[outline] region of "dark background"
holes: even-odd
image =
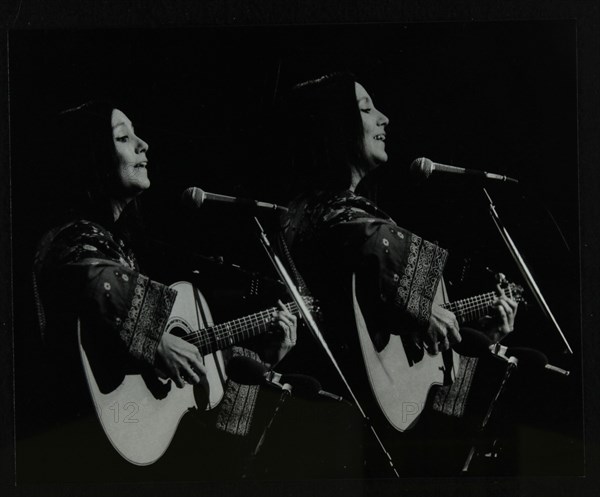
[[[176,234],[170,225],[180,191],[193,184],[210,191],[281,201],[285,198],[285,170],[270,139],[277,127],[269,112],[274,93],[297,81],[334,69],[352,69],[372,94],[378,107],[391,118],[387,146],[392,161],[382,176],[381,204],[402,224],[451,248],[457,275],[469,257],[468,274],[463,286],[479,284],[479,291],[488,290],[484,266],[500,270],[519,282],[518,272],[492,227],[480,187],[451,180],[418,183],[404,175],[413,158],[423,155],[442,162],[497,172],[521,179],[522,189],[493,185],[489,189],[575,351],[575,359],[567,360],[551,327],[542,324],[532,297],[528,311],[521,313],[520,344],[540,344],[552,362],[574,370],[571,383],[561,385],[560,406],[549,421],[542,420],[542,439],[565,436],[561,446],[549,448],[569,457],[561,460],[559,474],[581,475],[581,404],[579,370],[580,357],[578,254],[577,82],[574,22],[505,22],[497,23],[461,23],[179,29],[175,30],[23,31],[12,32],[10,69],[14,271],[17,281],[26,281],[36,224],[36,212],[52,179],[52,165],[44,162],[44,127],[54,112],[99,95],[114,95],[135,123],[137,132],[150,143],[152,189],[144,198],[151,233],[174,242]],[[183,234],[198,252],[216,254],[247,266],[264,268],[263,257],[247,228],[222,217],[205,215],[194,221],[202,237]],[[30,380],[18,361],[25,347],[34,345],[26,301],[28,289],[25,283],[15,285],[17,373],[17,433],[21,416],[19,388]],[[555,471],[533,465],[544,474]],[[562,231],[561,237],[546,208]],[[21,424],[24,433],[34,428]],[[542,443],[538,454],[549,450]]]

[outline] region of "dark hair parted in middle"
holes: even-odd
[[[51,132],[52,138],[50,158],[53,168],[51,199],[49,199],[48,224],[55,224],[79,218],[97,222],[106,227],[112,227],[114,222],[111,199],[118,195],[118,163],[112,128],[112,115],[117,106],[110,100],[93,100],[63,111],[58,115]],[[130,227],[141,223],[138,201],[135,197],[127,206],[119,224],[125,238],[129,237]]]
[[[355,85],[356,78],[350,73],[332,73],[321,77],[298,84],[289,91],[283,103],[284,125],[287,130],[287,143],[299,184],[296,188],[316,190],[346,190],[351,184],[350,164],[361,167],[365,161],[363,125],[356,100]]]
[[[58,167],[56,171],[61,180],[57,193],[60,193],[59,203],[69,210],[94,217],[108,217],[110,189],[116,175],[116,155],[111,124],[111,118],[114,106],[110,101],[90,101],[63,111],[59,114],[54,132],[58,136],[53,159]],[[65,139],[68,143],[68,148],[64,147]]]

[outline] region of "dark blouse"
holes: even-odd
[[[320,192],[300,197],[293,201],[283,221],[284,236],[300,274],[305,278],[309,288],[322,303],[325,331],[342,352],[350,347],[348,343],[355,339],[348,331],[354,327],[353,314],[349,305],[349,280],[352,273],[357,274],[357,285],[362,286],[368,313],[371,314],[370,334],[376,348],[381,350],[386,346],[390,334],[416,333],[429,325],[433,300],[440,282],[448,254],[446,250],[398,226],[388,215],[369,200],[350,191],[335,193]],[[433,409],[449,415],[463,416],[466,397],[478,359],[461,357],[457,376],[462,380],[439,389],[434,399]],[[416,362],[423,356],[423,350],[408,339],[405,343],[405,350]]]
[[[59,374],[76,382],[79,370],[72,367],[78,363],[77,339],[74,335],[76,320],[81,319],[83,324],[100,335],[108,333],[123,346],[119,351],[111,350],[111,361],[130,358],[154,365],[156,358],[156,351],[174,304],[177,292],[168,286],[152,280],[141,273],[133,252],[121,239],[100,225],[86,220],[78,220],[49,231],[41,240],[34,261],[34,287],[40,327],[47,343],[60,362],[56,367],[64,372]],[[258,385],[241,385],[228,379],[224,397],[217,411],[216,429],[235,435],[247,435],[250,429],[258,393]],[[254,351],[235,346],[228,353],[232,356],[240,355],[260,360]]]
[[[132,357],[154,365],[157,346],[161,338],[176,297],[176,291],[141,274],[133,252],[122,241],[100,225],[86,220],[79,220],[50,231],[42,238],[34,262],[34,277],[41,328],[45,331],[46,311],[53,313],[71,314],[93,323],[95,328],[110,331],[120,338],[127,351]]]
[[[445,250],[398,226],[390,217],[368,200],[350,191],[344,191],[336,194],[320,193],[302,197],[293,201],[283,223],[284,234],[301,272],[307,279],[317,295],[334,291],[342,282],[333,280],[354,271],[363,274],[376,302],[394,310],[396,314],[417,327],[427,326],[436,289],[441,278],[447,255]]]

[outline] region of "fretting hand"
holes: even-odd
[[[496,292],[497,298],[491,303],[491,314],[483,317],[480,321],[480,325],[483,331],[495,342],[499,342],[507,335],[514,330],[514,323],[518,308],[518,303],[514,300],[506,296],[502,288],[501,283],[496,285]]]
[[[272,328],[267,337],[267,341],[261,355],[264,361],[271,367],[277,364],[293,347],[296,343],[297,337],[297,319],[284,305],[281,301],[278,301],[278,309],[273,312],[272,321]]]

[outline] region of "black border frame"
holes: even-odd
[[[108,2],[64,0],[60,2],[29,1],[9,1],[2,7],[4,38],[0,51],[0,88],[4,89],[0,103],[0,159],[2,165],[0,185],[0,256],[2,263],[0,270],[0,331],[2,335],[0,383],[1,404],[0,417],[0,479],[6,495],[126,495],[133,493],[148,495],[177,494],[184,495],[302,495],[350,495],[391,494],[445,495],[459,492],[463,495],[592,495],[600,485],[597,474],[599,441],[598,432],[599,397],[595,395],[600,382],[594,354],[600,347],[600,338],[594,331],[597,310],[600,306],[598,282],[600,270],[598,254],[600,205],[595,198],[600,189],[599,154],[598,144],[600,112],[599,103],[600,84],[597,61],[600,54],[600,6],[594,0],[534,1],[525,3],[482,1],[431,2],[380,0],[357,2],[316,0],[288,2],[277,0],[207,0],[201,3],[188,0],[143,2],[135,0]],[[558,478],[405,479],[399,481],[301,481],[294,484],[273,482],[224,482],[211,484],[145,485],[106,485],[99,487],[66,486],[15,487],[14,456],[13,362],[11,271],[11,211],[8,68],[8,31],[15,29],[56,29],[67,28],[201,26],[206,25],[270,25],[348,23],[534,20],[572,19],[577,23],[578,103],[581,265],[585,421],[586,447],[585,464],[586,478]]]

